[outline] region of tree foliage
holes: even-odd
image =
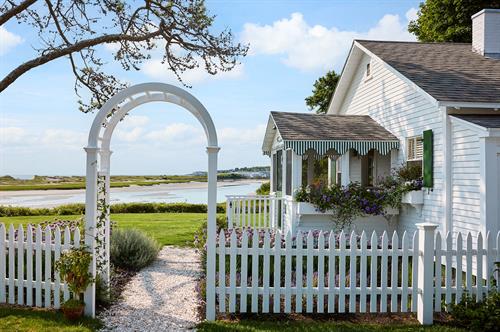
[[[239,57],[247,55],[248,46],[235,43],[231,31],[226,29],[219,33],[212,32],[215,17],[208,13],[203,0],[140,0],[136,1],[116,0],[74,0],[70,1],[56,0],[6,0],[0,7],[0,25],[14,20],[35,30],[39,38],[39,45],[34,46],[36,53],[32,59],[20,64],[9,72],[0,82],[0,92],[4,90],[17,79],[32,69],[62,57],[66,57],[75,78],[75,91],[80,98],[80,110],[87,112],[98,108],[115,93],[124,88],[127,84],[105,70],[105,63],[98,47],[105,44],[112,45],[115,60],[126,70],[139,70],[142,63],[157,49],[161,51],[166,69],[173,71],[180,81],[184,72],[201,66],[212,75],[233,69]],[[90,92],[89,100],[82,101],[83,90]]]
[[[428,0],[424,3],[421,3],[417,19],[409,22],[408,31],[414,34],[420,42],[463,42],[470,43],[472,40],[472,23],[471,16],[485,8],[500,8],[500,0]]]
[[[310,110],[315,110],[319,114],[324,114],[328,111],[329,104],[334,92],[340,77],[333,70],[328,72],[322,77],[316,80],[313,86],[312,96],[305,98],[306,104]]]

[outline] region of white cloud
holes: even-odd
[[[87,135],[83,133],[65,129],[46,129],[43,133],[39,139],[43,144],[48,145],[55,147],[76,148],[81,149],[85,146]]]
[[[203,142],[205,139],[205,135],[202,129],[195,126],[183,123],[174,123],[167,126],[164,129],[152,131],[145,136],[152,141],[169,143],[176,142],[182,142],[182,144],[186,144],[198,142]]]
[[[5,54],[13,48],[23,42],[23,39],[19,36],[11,32],[10,32],[2,26],[0,26],[0,56]]]
[[[418,17],[418,9],[412,7],[406,12],[405,16],[408,22],[414,20],[416,20]]]
[[[212,75],[206,72],[203,65],[194,69],[184,72],[181,76],[186,83],[191,84],[199,83],[205,81],[225,79],[236,79],[244,75],[244,64],[239,64],[230,71],[217,73],[216,75]],[[142,69],[147,76],[163,81],[172,82],[178,82],[177,78],[173,72],[169,70],[166,64],[162,64],[160,59],[152,59],[145,62]]]
[[[123,128],[129,128],[140,127],[145,125],[149,123],[150,118],[146,116],[132,115],[126,115],[123,119],[118,125],[118,127]]]
[[[120,129],[116,129],[116,132],[114,133],[119,140],[129,142],[134,142],[138,140],[141,136],[143,132],[143,128],[139,127],[136,127],[129,131]]]
[[[265,134],[266,124],[260,124],[253,128],[247,128],[249,129],[242,128],[226,127],[219,130],[218,135],[221,141],[221,145],[232,144],[257,144],[261,142]]]
[[[27,134],[25,129],[18,127],[0,127],[0,145],[4,145],[23,142],[26,138]]]
[[[416,40],[407,30],[407,22],[403,22],[398,15],[392,15],[388,14],[382,17],[374,27],[365,32],[341,30],[335,27],[330,28],[320,25],[311,26],[305,20],[301,13],[293,13],[290,18],[285,18],[275,22],[271,25],[262,25],[251,23],[245,24],[242,34],[242,40],[250,44],[250,54],[283,55],[282,61],[288,66],[306,71],[320,69],[330,69],[334,67],[340,67],[349,49],[353,39],[396,40]],[[406,18],[412,18],[415,14],[415,9],[411,8],[406,14]]]

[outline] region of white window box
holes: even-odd
[[[306,202],[297,202],[297,214],[300,215],[329,215],[333,214],[333,211],[329,210],[328,210],[324,212],[319,211],[313,204]],[[385,214],[388,215],[399,215],[399,209],[389,207],[385,209]]]
[[[319,211],[316,207],[316,206],[310,203],[306,202],[297,202],[297,214],[302,215],[328,215],[333,214],[333,211],[329,210],[324,212]]]
[[[402,203],[404,204],[419,205],[423,205],[424,201],[424,197],[423,192],[422,190],[416,190],[405,193],[402,197]]]
[[[424,202],[424,194],[423,190],[414,190],[416,191],[411,191],[404,194],[402,198],[402,204],[406,204],[410,205],[414,208],[415,208],[417,212],[421,217],[422,213],[422,210]]]

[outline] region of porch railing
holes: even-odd
[[[254,228],[264,228],[281,229],[283,222],[283,215],[284,211],[283,206],[283,198],[267,195],[228,195],[226,203],[226,217],[228,230],[229,229],[241,227]]]

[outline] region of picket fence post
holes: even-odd
[[[417,313],[417,318],[420,323],[424,325],[431,325],[433,321],[434,305],[433,307],[434,287],[433,283],[434,275],[434,247],[435,231],[438,225],[430,223],[420,223],[417,224],[419,244],[418,275],[418,290]]]

